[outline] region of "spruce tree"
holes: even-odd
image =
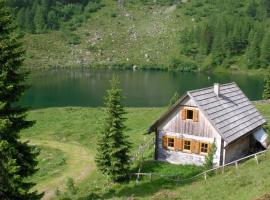
[[[32,9],[28,8],[27,8],[25,12],[25,27],[26,31],[30,33],[34,33],[35,32],[33,20],[34,15],[32,11]]]
[[[24,52],[17,36],[15,27],[12,22],[12,18],[4,0],[0,0],[0,199],[7,200],[29,200],[40,199],[42,195],[38,195],[37,192],[30,191],[34,184],[31,182],[25,179],[36,172],[37,161],[36,160],[37,152],[34,147],[28,145],[27,142],[21,142],[19,135],[20,131],[33,125],[33,122],[25,120],[26,114],[26,109],[21,107],[16,104],[27,87],[24,83],[27,74],[21,70]]]
[[[45,16],[45,12],[44,10],[41,6],[37,6],[37,7],[34,18],[35,29],[36,33],[41,34],[41,33],[45,33],[45,32],[47,29]]]
[[[124,122],[126,118],[124,116],[126,112],[125,112],[124,108],[121,103],[122,99],[121,93],[121,89],[119,89],[119,80],[114,77],[111,81],[111,88],[107,92],[105,99],[105,117],[98,142],[98,147],[97,152],[96,161],[98,168],[102,173],[106,175],[114,182],[120,182],[126,180],[128,176],[129,168],[129,161],[130,159],[129,154],[130,144],[127,140],[127,137],[124,133],[125,127]]]
[[[264,88],[262,98],[265,99],[270,99],[270,70],[269,70],[267,75],[264,80]]]
[[[260,54],[261,52],[260,58],[262,67],[266,67],[270,65],[270,31],[268,31],[265,35],[262,41],[261,49]]]
[[[171,99],[170,99],[169,103],[169,107],[171,107],[173,105],[179,100],[180,96],[178,92],[175,92]]]
[[[52,10],[52,12],[51,10],[48,14],[48,27],[52,30],[54,30],[58,28],[58,21],[56,13]]]
[[[251,40],[248,48],[247,49],[245,57],[246,59],[246,63],[249,68],[256,68],[260,66],[260,62],[259,57],[260,57],[259,40],[259,35],[256,31],[251,38],[250,36],[250,40]]]
[[[257,4],[255,0],[250,0],[248,3],[246,13],[247,11],[247,14],[251,17],[255,17],[257,13]]]
[[[17,18],[17,22],[18,26],[21,31],[25,30],[25,16],[26,12],[24,8],[22,8],[18,11]]]

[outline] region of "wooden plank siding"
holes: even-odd
[[[194,102],[191,101],[193,100],[188,99],[182,103],[185,103],[178,108],[165,122],[158,127],[158,131],[159,130],[170,132],[173,132],[183,134],[189,134],[197,136],[206,137],[210,138],[214,137],[214,131],[212,125],[196,106]],[[185,108],[189,108],[194,109],[198,111],[198,115],[196,121],[195,119],[195,123],[193,120],[183,119],[185,115],[183,115],[184,109]]]

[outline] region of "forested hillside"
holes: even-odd
[[[270,63],[270,23],[269,19],[270,13],[270,0],[182,0],[99,0],[82,0],[78,1],[66,0],[9,0],[21,32],[26,33],[26,47],[27,51],[26,64],[31,67],[66,66],[82,65],[99,67],[108,66],[130,68],[134,65],[143,68],[155,68],[186,71],[199,70],[229,70],[266,69]]]
[[[181,53],[190,58],[195,59],[198,63],[202,62],[208,67],[222,65],[229,68],[232,64],[240,62],[250,68],[268,67],[270,63],[270,31],[269,27],[270,5],[270,0],[225,0],[227,1],[219,0],[212,1],[208,0],[201,0],[199,1],[192,1],[192,3],[186,4],[183,7],[184,13],[192,17],[193,25],[186,27],[181,34]]]
[[[73,26],[77,26],[84,21],[89,17],[89,13],[97,11],[102,5],[99,0],[27,0],[23,1],[19,0],[10,0],[10,5],[14,10],[14,15],[17,20],[18,25],[21,31],[24,31],[32,33],[44,33],[49,30],[55,30],[59,29],[61,25],[65,22],[70,22],[66,25]]]

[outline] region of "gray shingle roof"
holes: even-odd
[[[198,106],[205,114],[212,124],[217,130],[225,141],[229,143],[246,134],[256,128],[266,123],[266,121],[237,85],[235,82],[231,83],[220,85],[220,93],[219,98],[214,92],[213,86],[206,88],[187,92],[188,95],[196,102]]]

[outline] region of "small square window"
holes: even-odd
[[[189,119],[193,119],[193,110],[191,110],[187,109],[187,117],[185,118]]]
[[[201,153],[208,153],[208,144],[206,143],[201,143],[201,147],[200,151],[201,149]]]
[[[191,147],[191,142],[187,140],[185,140],[184,143],[184,150],[186,150],[190,151]]]
[[[172,147],[173,149],[174,145],[174,138],[168,138],[168,147]]]

